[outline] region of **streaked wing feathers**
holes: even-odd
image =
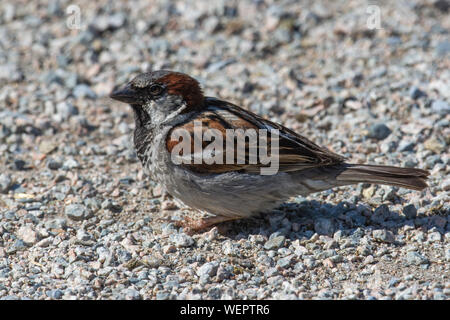
[[[179,139],[175,139],[171,134],[177,129],[186,129],[191,135],[191,150],[194,150],[194,121],[199,121],[202,125],[202,131],[204,132],[209,128],[215,129],[219,131],[223,134],[223,164],[217,163],[207,164],[203,161],[202,163],[196,164],[192,162],[188,164],[182,164],[194,171],[204,173],[221,173],[231,171],[243,171],[251,173],[259,173],[263,164],[259,162],[255,163],[249,161],[249,144],[247,139],[245,145],[245,156],[244,163],[237,163],[237,153],[235,147],[234,161],[232,164],[226,163],[226,148],[225,144],[226,140],[225,135],[227,129],[252,129],[256,131],[260,129],[265,129],[270,132],[271,128],[279,131],[278,149],[279,159],[279,171],[296,171],[319,166],[330,165],[337,164],[343,162],[345,158],[326,149],[319,146],[306,138],[283,126],[265,119],[230,103],[213,98],[208,97],[205,99],[206,109],[187,121],[172,129],[167,138],[166,145],[169,152],[180,142]],[[272,146],[271,141],[272,137],[269,133],[268,138],[268,151]],[[211,142],[207,141],[203,141],[202,148],[204,148]]]

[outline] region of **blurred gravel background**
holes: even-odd
[[[0,9],[0,299],[448,299],[450,292],[449,146],[450,142],[450,26],[449,1],[277,1],[265,0],[243,1],[31,1],[1,0]],[[192,237],[175,228],[168,218],[180,219],[189,209],[180,208],[169,198],[161,198],[161,188],[144,175],[132,147],[133,119],[130,108],[107,98],[111,89],[144,70],[167,68],[188,73],[201,81],[207,95],[226,99],[283,124],[355,162],[379,163],[430,169],[430,188],[422,193],[390,187],[365,185],[341,188],[303,198],[298,196],[271,214],[246,221],[235,222]],[[368,28],[377,21],[375,8],[368,5],[379,6],[381,29]],[[76,28],[76,13],[65,11],[80,8],[80,28]]]

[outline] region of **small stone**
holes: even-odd
[[[378,140],[383,140],[388,137],[391,133],[392,132],[385,124],[381,123],[380,124],[376,124],[371,126],[369,130],[368,137]]]
[[[167,292],[163,291],[158,291],[156,294],[156,300],[168,300],[170,296],[171,295]]]
[[[101,208],[105,210],[107,210],[112,209],[114,205],[113,206],[113,201],[110,199],[105,199],[101,204]]]
[[[73,158],[69,158],[64,162],[63,167],[67,169],[74,169],[81,168],[80,164],[74,159]]]
[[[414,142],[402,140],[399,144],[398,149],[399,152],[403,152],[412,151],[414,150],[415,144]]]
[[[442,41],[438,43],[435,48],[435,51],[438,56],[442,57],[450,53],[450,41]],[[441,3],[445,1],[437,1],[437,3]],[[447,12],[448,10],[448,0],[447,2]]]
[[[173,245],[169,245],[171,244],[167,245],[162,248],[163,252],[164,253],[166,254],[176,252],[176,247]]]
[[[443,143],[436,139],[436,138],[433,137],[428,139],[424,142],[424,147],[428,150],[432,151],[437,154],[439,154],[444,151],[446,147],[445,146]]]
[[[139,291],[138,291],[134,289],[130,288],[126,290],[126,292],[125,296],[126,300],[139,300],[141,299],[141,295],[140,295]]]
[[[65,101],[62,101],[56,105],[56,111],[59,116],[63,119],[68,119],[70,116],[79,114],[78,113],[78,109],[70,103]]]
[[[276,264],[282,268],[287,268],[291,265],[293,261],[294,255],[290,255],[288,256],[287,256],[278,260]]]
[[[408,265],[417,265],[428,264],[429,262],[429,260],[427,258],[415,251],[411,251],[406,254],[406,261]]]
[[[314,225],[314,229],[317,234],[324,235],[330,235],[334,233],[335,226],[332,218],[319,218],[315,221]]]
[[[441,234],[437,231],[433,232],[432,232],[428,234],[428,238],[427,238],[429,242],[440,242],[442,238]]]
[[[284,243],[285,239],[285,237],[281,235],[282,236],[277,236],[270,239],[265,243],[264,248],[264,249],[269,250],[277,249],[281,247]]]
[[[182,233],[178,234],[175,234],[172,238],[172,240],[177,247],[189,247],[193,245],[194,244],[194,240],[189,235]]]
[[[219,265],[219,263],[215,261],[211,262],[209,262],[204,264],[199,268],[197,270],[197,272],[196,272],[199,277],[203,277],[205,276],[212,277],[216,275]]]
[[[390,231],[383,229],[379,230],[374,230],[372,234],[375,240],[380,241],[378,242],[392,243],[395,241],[395,237],[393,233]]]
[[[62,218],[56,218],[45,222],[45,227],[47,230],[56,229],[63,229],[66,227],[67,223],[66,219]]]
[[[267,268],[264,274],[266,278],[268,278],[278,275],[279,273],[278,269],[274,267],[270,267],[272,268]]]
[[[24,241],[19,239],[15,241],[12,246],[7,249],[7,253],[9,254],[16,253],[14,252],[25,250],[27,247]]]
[[[427,96],[425,92],[421,91],[418,87],[414,86],[412,86],[409,91],[409,94],[411,98],[415,100],[421,98],[421,97],[425,97]]]
[[[8,193],[13,184],[13,182],[11,176],[7,174],[1,174],[0,177],[0,193]]]
[[[446,178],[448,179],[443,180],[441,184],[441,186],[442,190],[447,191],[449,191],[450,189],[450,178]]]
[[[79,204],[71,204],[65,207],[65,213],[67,217],[71,219],[76,221],[80,221],[88,219],[92,217],[92,213],[86,206]]]
[[[77,232],[77,239],[80,241],[87,241],[91,240],[92,236],[89,233],[82,229],[79,229]]]
[[[88,85],[84,84],[78,84],[73,90],[73,95],[77,98],[84,98],[86,97],[91,99],[95,99],[97,96],[96,94]]]
[[[32,227],[28,226],[21,226],[17,232],[17,236],[25,242],[26,244],[31,245],[32,245],[38,242],[39,238],[38,233],[35,231],[34,231]]]
[[[412,204],[408,204],[410,205],[405,206],[402,211],[405,216],[409,219],[413,219],[414,218],[417,216],[417,211],[416,207]]]
[[[50,159],[47,164],[47,167],[52,170],[57,170],[61,168],[62,167],[62,163],[58,161],[51,159]]]
[[[309,269],[311,269],[315,267],[316,265],[317,264],[315,259],[311,258],[308,258],[304,259],[304,265]]]
[[[374,210],[373,214],[370,217],[371,221],[375,222],[376,223],[382,223],[390,216],[390,212],[389,208],[386,204],[382,204]]]
[[[63,292],[61,290],[57,289],[53,290],[48,290],[46,293],[47,296],[52,299],[61,299],[63,295]]]
[[[38,242],[37,242],[36,246],[41,247],[48,247],[53,241],[54,240],[50,237],[46,237],[48,238],[43,239]]]
[[[43,140],[39,145],[39,152],[43,153],[44,154],[48,154],[54,151],[57,147],[57,145],[51,141],[47,140]]]
[[[373,185],[371,185],[371,186],[365,189],[364,189],[362,193],[365,199],[371,199],[375,193],[376,187]]]
[[[450,104],[445,101],[441,100],[434,100],[431,106],[432,111],[442,116],[444,116],[450,113]]]

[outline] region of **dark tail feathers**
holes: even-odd
[[[348,164],[344,164],[345,168],[337,177],[337,181],[351,182],[356,183],[361,182],[390,185],[421,191],[428,186],[426,182],[429,172],[425,170],[413,168],[407,168],[388,166],[370,165]]]

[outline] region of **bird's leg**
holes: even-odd
[[[176,226],[184,228],[186,233],[195,233],[216,224],[227,221],[236,220],[243,217],[237,216],[213,216],[211,217],[202,218],[198,219],[194,219],[187,216],[184,220],[176,222]]]

